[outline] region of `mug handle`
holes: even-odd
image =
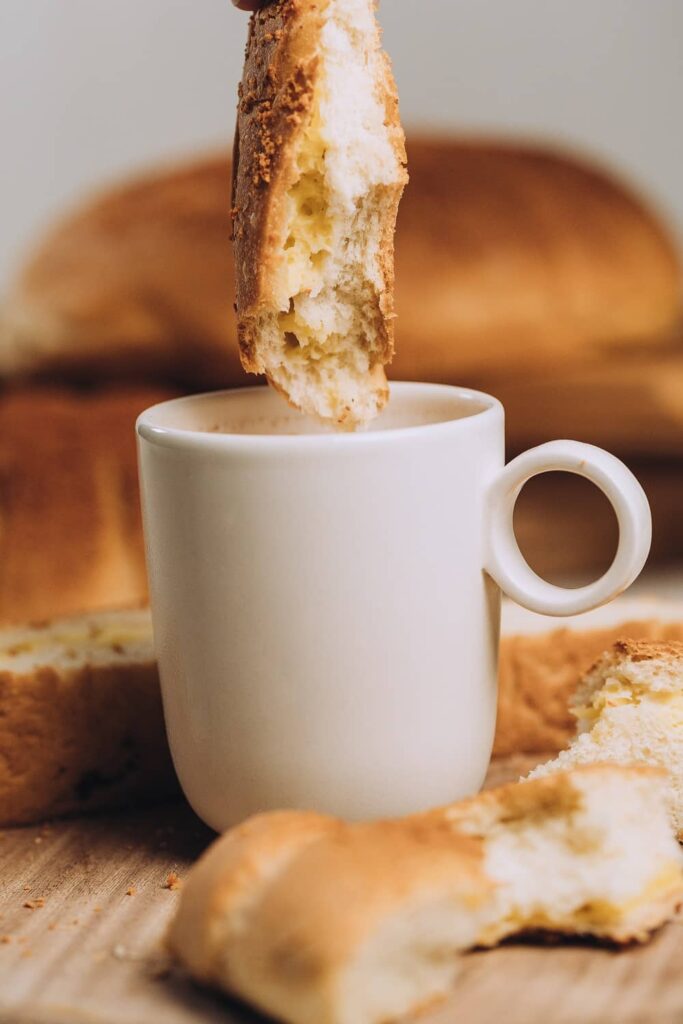
[[[640,484],[628,468],[614,456],[593,445],[567,440],[556,440],[531,449],[511,461],[496,477],[488,491],[488,552],[485,569],[507,595],[531,611],[554,616],[570,615],[587,611],[607,602],[624,590],[636,579],[644,565],[650,549],[652,529],[651,514],[647,498]],[[564,588],[546,582],[533,571],[521,553],[513,528],[513,510],[521,489],[532,477],[548,471],[565,471],[585,477],[601,489],[611,503],[617,517],[619,529],[618,548],[612,564],[602,577],[588,585],[573,589]]]

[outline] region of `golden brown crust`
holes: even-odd
[[[0,377],[39,375],[53,384],[59,381],[152,381],[157,388],[160,381],[228,386],[244,378],[238,354],[233,306],[233,262],[229,236],[229,163],[223,155],[143,175],[89,199],[49,230],[19,274],[0,313]]]
[[[659,661],[664,660],[673,662],[683,667],[683,641],[656,641],[625,639],[620,639],[615,642],[611,654],[615,661],[626,659],[636,663],[655,660]]]
[[[403,179],[394,187],[386,190],[387,196],[391,201],[387,208],[383,223],[379,251],[379,263],[384,285],[379,297],[379,310],[384,320],[377,336],[384,339],[384,344],[381,354],[381,363],[386,364],[393,360],[395,348],[395,246],[396,226],[399,207],[408,178],[407,172]],[[400,120],[398,94],[388,54],[382,53],[384,68],[383,90],[387,125],[390,129],[392,142],[399,163],[405,168],[407,161],[405,138]]]
[[[285,196],[297,177],[294,148],[313,102],[319,66],[317,52],[324,0],[277,0],[251,17],[242,82],[240,86],[236,131],[237,145],[237,165],[234,173],[233,222],[238,330],[243,365],[251,372],[263,372],[256,353],[257,338],[254,319],[261,304],[271,301],[271,284],[286,212]]]
[[[652,768],[590,765],[567,773],[507,785],[460,803],[399,820],[351,824],[316,815],[285,812],[257,817],[217,841],[189,874],[169,937],[170,948],[197,979],[210,981],[280,1019],[303,1022],[351,1020],[349,990],[368,996],[374,984],[387,985],[381,962],[398,935],[397,960],[407,972],[420,971],[430,941],[420,912],[436,908],[459,924],[434,940],[434,955],[454,957],[475,944],[493,944],[527,926],[524,909],[537,927],[575,934],[584,931],[622,942],[641,939],[671,916],[683,893],[683,880],[672,849],[669,863],[663,853],[658,863],[672,874],[667,892],[648,899],[646,887],[641,910],[596,920],[582,918],[579,906],[564,912],[548,907],[546,921],[530,899],[527,908],[499,892],[506,880],[490,875],[487,842],[506,828],[539,829],[556,818],[572,837],[573,817],[585,808],[585,792],[617,775],[625,787],[645,778],[664,778],[664,773]],[[583,819],[579,826],[576,855],[601,856],[601,843]],[[582,872],[575,880],[580,898]],[[367,954],[377,949],[377,961]],[[663,803],[660,824],[665,828]]]
[[[392,369],[397,378],[492,384],[508,376],[545,375],[552,388],[559,363],[585,366],[613,351],[668,338],[681,317],[681,265],[675,242],[637,195],[612,176],[586,160],[539,147],[477,141],[446,147],[428,140],[412,140],[408,147],[412,186],[402,206],[397,237],[398,354]]]
[[[218,982],[221,975],[221,965],[217,956],[215,933],[226,907],[237,913],[246,913],[257,903],[261,890],[272,878],[274,871],[285,871],[289,862],[308,845],[339,825],[335,820],[310,812],[285,811],[255,816],[229,832],[209,848],[194,867],[185,887],[179,909],[167,936],[167,943],[171,951],[180,956],[196,976],[204,980]],[[225,946],[230,947],[230,932],[224,935]]]
[[[166,740],[156,664],[152,661],[145,664],[114,665],[66,670],[45,666],[29,675],[0,671],[0,826],[23,824],[61,815],[86,812],[131,801],[140,803],[178,792]]]

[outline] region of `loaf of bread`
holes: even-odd
[[[588,412],[594,436],[578,431],[588,441],[608,437],[620,451],[620,428],[626,440],[633,439],[632,422],[650,424],[638,437],[638,450],[658,452],[663,439],[678,452],[681,432],[670,405],[680,409],[680,395],[657,384],[634,389],[627,365],[633,358],[659,360],[664,342],[676,329],[680,314],[680,269],[674,243],[651,210],[629,188],[585,160],[549,148],[441,139],[413,139],[408,145],[411,182],[402,201],[396,236],[397,356],[391,368],[392,377],[475,385],[497,393],[508,380],[543,380],[535,440],[546,440],[550,433],[577,434],[576,401],[570,408],[546,386],[549,373],[601,373],[614,382],[612,405]],[[118,376],[164,378],[210,388],[247,382],[240,365],[233,304],[229,209],[230,165],[225,154],[136,179],[82,205],[40,241],[8,293],[0,330],[0,375],[32,373],[85,377]],[[511,391],[510,439],[514,448],[517,419],[526,444],[535,406],[520,409]],[[618,400],[629,416],[614,416],[611,410]],[[571,416],[565,432],[555,408]]]
[[[178,791],[165,736],[160,693],[148,610],[96,614],[58,620],[38,626],[0,629],[0,826],[23,824],[56,816],[163,797]]]
[[[127,606],[145,601],[147,590],[139,504],[134,426],[136,418],[143,409],[171,393],[160,388],[110,388],[88,391],[33,387],[0,394],[0,623],[19,623],[86,611]]]
[[[602,763],[643,764],[659,767],[667,773],[667,799],[673,826],[678,838],[683,841],[683,642],[622,641],[605,653],[583,677],[570,702],[570,708],[576,722],[577,734],[569,746],[554,759],[535,769],[529,777],[536,778],[567,770],[579,765]]]
[[[398,115],[398,102],[390,65],[381,47],[374,0],[278,0],[252,15],[239,103],[235,155],[233,211],[238,329],[243,366],[250,372],[262,374],[300,410],[331,424],[353,429],[375,417],[389,397],[384,367],[393,355],[394,231],[399,200],[406,180],[404,139]]]
[[[649,769],[602,766],[506,786],[463,803],[399,821],[352,825],[309,813],[282,812],[256,817],[220,838],[199,861],[186,880],[169,937],[170,948],[197,980],[225,989],[286,1024],[387,1024],[445,997],[458,972],[458,955],[475,946],[490,946],[525,929],[594,936],[618,942],[641,940],[671,916],[683,897],[683,858],[667,821],[664,774]]]
[[[563,368],[561,378],[549,367],[528,367],[527,372],[516,374],[493,366],[476,381],[501,400],[505,407],[508,436],[511,440],[511,451],[516,453],[545,439],[565,436],[584,440],[629,456],[679,457],[683,451],[683,333],[683,328],[661,345],[636,346],[614,357],[576,362]]]

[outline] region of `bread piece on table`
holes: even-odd
[[[354,428],[377,416],[388,396],[384,366],[393,355],[393,239],[398,203],[406,180],[404,139],[398,116],[398,99],[388,59],[382,51],[373,0],[278,0],[252,16],[238,111],[234,200],[234,234],[238,326],[243,366],[252,373],[263,373],[298,408],[329,423]]]
[[[28,387],[0,394],[0,624],[25,622],[93,610],[129,606],[146,601],[147,586],[140,515],[134,425],[139,412],[172,394],[161,388],[107,388],[89,392],[65,389]]]
[[[222,988],[287,1024],[385,1024],[446,996],[458,972],[458,954],[476,945],[492,945],[504,937],[529,929],[596,936],[618,942],[641,939],[669,918],[683,896],[682,856],[668,826],[662,774],[653,770],[604,766],[502,787],[463,803],[399,821],[352,825],[312,814],[283,812],[256,817],[217,840],[189,874],[169,936],[170,948],[196,979]]]
[[[681,401],[657,374],[664,341],[675,329],[681,313],[681,267],[672,236],[643,198],[607,170],[596,168],[590,159],[548,146],[512,144],[500,139],[408,138],[411,183],[402,201],[396,236],[396,353],[391,376],[478,386],[509,399],[511,446],[526,445],[531,404],[523,409],[513,383],[556,375],[560,366],[571,372],[568,385],[581,400],[591,402],[587,413],[595,430],[604,422],[603,434],[585,438],[626,452],[619,439],[633,440],[632,421],[649,424],[638,432],[639,451],[680,450]],[[0,375],[36,373],[93,378],[130,376],[181,381],[184,386],[219,387],[243,383],[232,303],[234,271],[229,218],[230,162],[227,151],[148,172],[85,201],[40,239],[11,286],[0,319]],[[561,397],[549,409],[545,395],[537,397],[552,432],[539,420],[537,440],[576,434],[576,401],[569,407]],[[629,416],[597,418],[590,367],[603,376],[615,403],[628,403]],[[644,386],[633,388],[629,365],[651,358],[653,370],[643,372]],[[676,362],[681,346],[680,331],[669,358]],[[516,439],[516,423],[526,439]]]
[[[571,711],[572,698],[583,676],[600,656],[620,638],[651,641],[683,641],[683,603],[623,598],[607,608],[572,618],[569,625],[558,629],[545,617],[526,613],[515,620],[504,613],[500,650],[498,712],[494,749],[494,758],[519,753],[548,755],[557,752],[570,742],[576,731],[576,723]]]
[[[619,764],[638,763],[660,767],[668,773],[668,799],[672,821],[679,838],[683,840],[683,642],[619,641],[601,657],[583,679],[571,701],[571,709],[577,723],[577,734],[570,746],[551,761],[535,769],[529,778],[537,778],[580,765],[611,762]]]
[[[152,799],[178,792],[165,735],[149,611],[133,610],[60,619],[38,626],[0,629],[0,826],[23,824],[55,816]]]

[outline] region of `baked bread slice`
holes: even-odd
[[[160,798],[178,791],[165,735],[149,611],[133,610],[66,618],[41,625],[0,629],[0,826],[23,824],[55,816]]]
[[[458,954],[477,945],[492,945],[506,936],[530,929],[596,936],[618,942],[641,940],[670,917],[683,895],[682,855],[669,829],[662,773],[647,769],[603,766],[502,787],[465,802],[404,820],[352,825],[310,813],[282,812],[255,817],[218,840],[189,873],[169,935],[170,949],[196,979],[222,988],[287,1024],[386,1024],[446,996],[458,972]]]
[[[683,840],[683,642],[627,641],[618,642],[602,656],[585,676],[571,701],[571,709],[578,724],[578,732],[571,744],[554,759],[532,771],[529,778],[539,778],[580,765],[611,762],[619,764],[638,763],[659,767],[667,771],[668,783],[667,797],[673,824],[679,839]]]
[[[233,205],[238,327],[243,366],[250,372],[263,373],[298,408],[328,423],[352,429],[374,418],[389,395],[383,368],[393,355],[393,237],[399,200],[406,180],[404,139],[398,116],[398,101],[388,59],[381,49],[374,0],[277,0],[252,16],[238,110]]]
[[[602,654],[621,638],[656,642],[683,641],[683,602],[626,597],[621,598],[604,608],[565,620],[567,624],[557,629],[556,620],[526,612],[508,603],[504,604],[499,666],[498,711],[493,755],[497,758],[519,753],[540,755],[536,761],[544,760],[570,743],[576,732],[576,719],[571,710],[572,699],[585,674]]]

